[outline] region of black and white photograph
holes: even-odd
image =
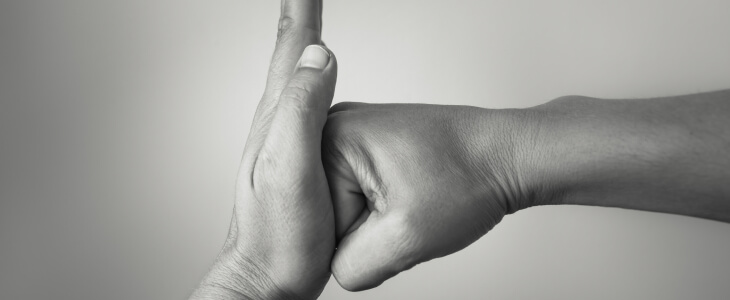
[[[262,300],[469,299],[730,300],[730,0],[453,0],[220,0],[202,1],[158,0],[1,0],[0,5],[0,300]]]

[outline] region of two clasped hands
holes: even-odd
[[[473,107],[408,104],[386,104],[342,103],[331,107],[337,76],[336,56],[320,42],[322,0],[283,0],[277,45],[270,68],[266,89],[257,109],[241,165],[230,232],[220,256],[191,299],[316,299],[333,273],[340,285],[350,291],[371,288],[416,264],[456,252],[482,237],[506,215],[535,205],[572,204],[620,207],[688,215],[730,222],[730,154],[730,91],[657,99],[631,100],[603,100],[575,96],[562,98],[528,109],[494,110]]]

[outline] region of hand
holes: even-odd
[[[523,164],[517,147],[524,147],[529,140],[519,138],[528,136],[515,121],[518,114],[510,111],[494,111],[471,107],[397,104],[375,105],[356,103],[341,103],[332,108],[324,131],[323,158],[334,204],[337,234],[340,241],[332,263],[332,271],[341,286],[349,290],[360,290],[374,287],[398,273],[419,263],[455,252],[469,245],[487,232],[506,215],[528,205],[526,184],[519,176]]]
[[[485,234],[507,214],[532,206],[550,204],[571,204],[626,208],[685,215],[730,222],[729,148],[730,136],[725,128],[730,127],[730,90],[716,92],[654,99],[611,101],[570,95],[529,109],[491,110],[472,107],[422,105],[374,105],[343,103],[332,108],[324,130],[323,159],[334,205],[337,235],[340,241],[332,263],[332,271],[341,286],[349,290],[360,290],[374,287],[400,272],[422,262],[458,251]]]
[[[321,136],[335,89],[337,66],[335,58],[326,48],[320,46],[322,0],[284,0],[277,44],[271,65],[265,93],[258,107],[244,153],[237,183],[237,193],[229,237],[217,262],[192,298],[199,299],[314,299],[321,293],[330,276],[330,263],[335,246],[334,217],[329,191],[321,160]]]

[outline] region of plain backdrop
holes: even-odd
[[[184,1],[162,0],[99,1],[95,0],[2,0],[0,12],[0,299],[185,299],[211,265],[225,238],[231,213],[236,172],[256,104],[260,98],[276,36],[279,0]],[[325,0],[324,39],[338,57],[340,67],[336,101],[403,102],[470,105],[493,108],[528,107],[570,94],[610,98],[654,97],[730,88],[730,2],[723,0],[555,0],[551,1],[525,0],[383,0],[353,1]],[[415,267],[375,289],[360,293],[346,292],[332,280],[320,299],[730,299],[730,224],[685,217],[615,209],[563,206],[527,209],[510,216],[479,241],[459,253]]]

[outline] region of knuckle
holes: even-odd
[[[252,189],[257,198],[264,198],[272,188],[272,170],[277,170],[277,161],[272,154],[267,151],[261,151],[257,157],[255,162],[251,176],[252,176]]]
[[[280,100],[294,100],[300,102],[304,102],[308,97],[311,93],[311,89],[305,85],[300,85],[292,84],[285,88],[282,92],[280,96]]]
[[[292,28],[294,27],[295,21],[292,17],[284,15],[280,17],[278,24],[277,38],[280,39],[284,36],[289,32],[291,32]]]
[[[283,15],[279,18],[277,36],[279,38],[285,38],[288,36],[296,36],[317,37],[318,40],[320,31],[319,27],[310,23],[305,20],[298,20],[288,15]]]
[[[308,36],[311,35],[319,37],[321,30],[321,25],[311,19],[303,18],[295,18],[287,14],[284,14],[280,16],[278,24],[278,31],[279,35],[285,35],[292,32],[296,32],[298,36],[299,35],[303,34]]]
[[[308,101],[311,94],[311,90],[307,87],[303,85],[301,86],[294,85],[288,87],[282,91],[278,104],[279,108],[287,110],[296,114],[306,114],[316,109],[316,103],[311,103],[314,101]]]

